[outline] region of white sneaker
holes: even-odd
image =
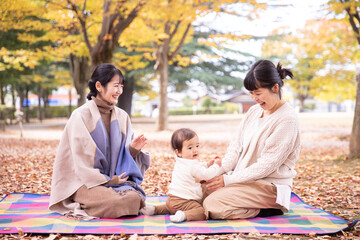
[[[146,206],[140,209],[139,212],[144,215],[154,215],[155,210],[155,206],[151,205],[146,205]]]
[[[179,210],[174,214],[176,215],[171,215],[170,218],[171,221],[174,222],[182,222],[186,220],[186,216],[184,212],[180,210]]]

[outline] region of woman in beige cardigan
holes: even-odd
[[[283,85],[283,79],[287,76],[293,77],[291,70],[282,68],[279,63],[276,68],[273,63],[267,60],[258,60],[251,68],[244,80],[244,87],[250,91],[251,96],[257,103],[246,114],[228,148],[225,156],[221,162],[224,174],[207,181],[206,188],[208,194],[203,203],[207,217],[213,219],[234,219],[260,217],[283,214],[283,212],[287,212],[289,208],[291,191],[293,179],[296,173],[294,167],[300,151],[300,139],[297,115],[289,104],[284,101],[281,96],[281,89]]]
[[[142,134],[134,139],[129,116],[126,112],[115,106],[123,90],[124,78],[120,70],[111,64],[101,64],[96,68],[89,81],[89,88],[88,101],[73,112],[65,127],[59,146],[54,165],[53,172],[49,209],[68,216],[86,219],[97,218],[116,218],[126,215],[138,215],[139,211],[145,204],[145,193],[140,186],[142,182],[144,173],[150,164],[150,156],[141,150],[148,141]]]

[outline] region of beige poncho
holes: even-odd
[[[49,207],[50,210],[63,214],[73,213],[77,214],[86,215],[86,213],[81,211],[79,203],[73,202],[71,196],[83,185],[89,188],[105,184],[110,180],[113,175],[119,175],[125,171],[132,185],[124,184],[117,186],[109,186],[118,191],[122,191],[131,189],[139,192],[145,199],[145,194],[140,186],[145,171],[150,165],[150,157],[147,153],[141,152],[133,159],[128,151],[133,135],[129,117],[126,112],[117,107],[112,110],[110,128],[110,137],[107,132],[99,111],[94,101],[91,100],[74,111],[65,127],[59,146],[53,169],[52,183]]]

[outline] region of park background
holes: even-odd
[[[150,139],[146,148],[152,155],[152,165],[145,178],[143,186],[148,195],[166,195],[175,156],[170,148],[169,140],[172,132],[179,127],[189,127],[198,132],[202,146],[201,155],[204,161],[215,155],[223,156],[234,131],[248,108],[254,103],[242,84],[242,80],[252,64],[260,58],[269,59],[293,70],[295,78],[285,80],[284,98],[299,112],[302,141],[302,151],[297,166],[298,174],[296,178],[293,191],[308,203],[351,221],[359,218],[360,194],[360,139],[359,78],[357,72],[359,53],[359,3],[355,1],[241,1],[223,0],[211,1],[145,0],[133,1],[57,0],[3,0],[0,6],[0,149],[1,196],[11,192],[28,192],[48,194],[50,190],[52,166],[62,131],[71,112],[86,101],[87,82],[95,66],[104,62],[111,62],[121,69],[127,81],[118,105],[130,114],[136,135],[143,133]],[[334,238],[355,238],[360,235],[358,225],[353,232],[337,234]],[[269,238],[270,236],[250,236],[229,235],[220,237],[244,238],[248,237]],[[305,239],[315,236],[296,236]],[[177,236],[184,239],[193,236]],[[271,236],[279,239],[286,236]]]

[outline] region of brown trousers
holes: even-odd
[[[77,191],[73,196],[73,201],[80,203],[81,208],[85,210],[88,215],[101,218],[118,218],[122,216],[131,215],[138,215],[139,209],[145,206],[145,204],[141,196],[137,192],[129,190],[121,193],[116,191],[111,188],[106,187],[102,186],[97,186],[89,189],[84,185],[77,190]]]
[[[204,211],[204,209],[199,201],[193,200],[184,199],[170,194],[167,199],[166,204],[155,206],[155,210],[154,215],[161,215],[174,214],[179,210],[183,211],[185,213],[187,222],[188,221],[194,221],[205,220],[206,218]]]
[[[257,181],[246,183],[238,183],[223,187],[213,192],[204,194],[208,194],[204,200],[203,205],[207,218],[216,219],[242,219],[255,217],[260,211],[260,209],[271,208],[281,209],[281,205],[276,203],[277,191],[276,186],[264,180],[257,180]]]

